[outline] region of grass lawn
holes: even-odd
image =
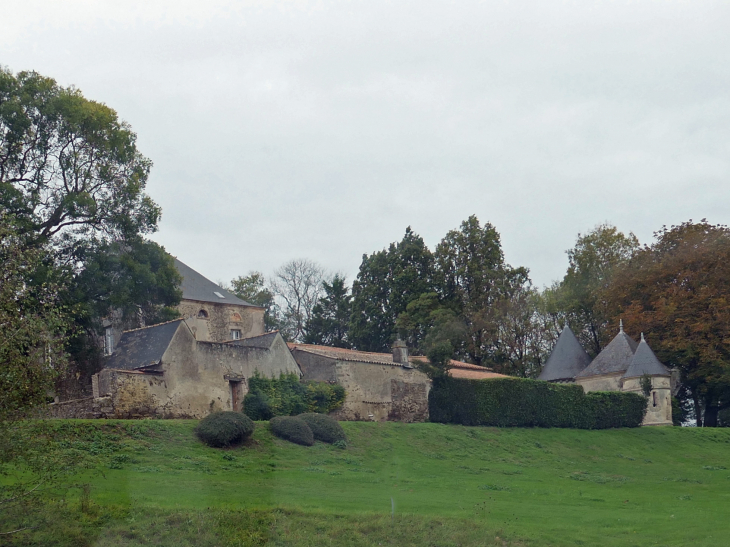
[[[431,424],[342,422],[349,439],[347,450],[319,443],[307,448],[273,438],[265,423],[259,423],[250,444],[230,450],[209,449],[193,438],[193,421],[70,421],[55,423],[64,449],[83,452],[96,461],[99,469],[85,473],[77,482],[91,484],[91,507],[81,513],[78,488],[44,508],[48,522],[36,529],[0,539],[11,545],[284,545],[534,545],[626,545],[717,546],[730,542],[730,429],[650,428],[594,431],[555,429],[499,429]]]

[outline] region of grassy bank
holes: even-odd
[[[730,431],[669,428],[591,431],[555,429],[495,429],[426,424],[343,423],[350,441],[346,450],[319,443],[309,449],[273,438],[263,424],[258,424],[252,443],[226,451],[206,448],[192,436],[193,421],[108,422],[55,422],[64,448],[86,454],[98,467],[77,480],[91,485],[91,504],[84,514],[79,511],[79,489],[73,489],[46,508],[49,524],[13,537],[12,544],[23,545],[406,545],[720,545],[730,532]]]

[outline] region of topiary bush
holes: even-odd
[[[239,412],[225,411],[213,413],[201,420],[195,429],[195,433],[200,440],[209,446],[218,448],[230,446],[241,442],[250,437],[254,430],[255,426],[252,420],[247,416]]]
[[[346,441],[346,436],[344,431],[338,421],[327,415],[315,413],[305,413],[298,416],[301,419],[308,425],[312,432],[315,440],[332,444],[338,441]]]
[[[634,393],[614,392],[593,392],[585,395],[582,386],[549,383],[544,381],[513,378],[482,380],[468,380],[445,377],[434,379],[433,387],[429,394],[429,408],[430,420],[434,422],[505,427],[551,427],[597,429],[640,426],[645,414],[647,401],[645,397]]]
[[[279,416],[271,419],[269,423],[271,430],[276,436],[294,443],[306,446],[312,446],[314,443],[314,437],[312,431],[305,421],[298,417],[288,416]]]

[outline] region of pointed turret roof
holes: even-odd
[[[658,375],[669,376],[670,372],[657,358],[645,340],[642,332],[640,343],[637,348],[631,363],[623,377],[626,378],[633,378],[642,376],[646,374],[652,376]]]
[[[560,335],[556,344],[539,377],[540,380],[550,381],[567,380],[573,380],[577,374],[587,367],[590,362],[590,358],[582,347],[570,328],[566,325]]]
[[[638,344],[624,332],[622,323],[620,331],[616,336],[583,371],[578,374],[577,377],[584,377],[608,374],[619,372],[625,372],[629,367],[634,357]]]

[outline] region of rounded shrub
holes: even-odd
[[[195,430],[197,437],[203,442],[209,446],[218,448],[225,447],[241,442],[251,436],[255,426],[252,420],[247,416],[239,412],[225,411],[223,412],[215,412],[200,421]]]
[[[306,446],[310,446],[314,444],[314,437],[312,431],[305,421],[298,417],[290,416],[279,416],[271,419],[269,423],[272,431],[276,436],[294,443]]]
[[[331,444],[340,441],[346,441],[346,436],[338,421],[331,417],[323,414],[315,413],[305,413],[298,416],[307,424],[313,433],[314,439]]]

